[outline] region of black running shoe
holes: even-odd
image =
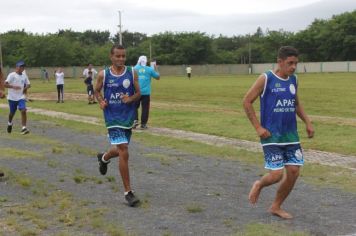
[[[110,161],[106,163],[102,161],[102,156],[103,158],[104,153],[98,153],[97,156],[99,164],[99,172],[103,175],[105,175],[107,172],[107,166],[110,162]]]
[[[23,128],[21,131],[21,134],[24,135],[29,133],[30,132],[27,128]]]
[[[127,199],[128,205],[131,207],[135,207],[138,203],[139,205],[140,200],[134,195],[132,191],[129,191],[125,196],[126,201]]]
[[[12,125],[8,125],[7,128],[7,132],[10,133],[12,132]]]
[[[140,128],[143,129],[148,129],[147,125],[146,124],[142,124]]]

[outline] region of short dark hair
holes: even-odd
[[[112,47],[110,52],[111,52],[112,55],[114,53],[114,49],[126,49],[120,44],[114,44]]]
[[[278,51],[278,57],[279,59],[283,59],[283,60],[287,58],[288,57],[293,56],[298,57],[299,53],[297,49],[291,46],[282,46]]]

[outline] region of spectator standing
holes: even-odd
[[[64,78],[65,76],[63,71],[61,67],[60,67],[56,70],[55,75],[56,80],[57,94],[57,103],[64,103]]]
[[[147,129],[147,124],[149,116],[150,105],[151,83],[151,78],[158,80],[160,79],[160,75],[157,71],[157,67],[156,63],[153,64],[153,68],[148,66],[147,65],[147,57],[143,55],[139,57],[137,64],[134,68],[138,75],[138,79],[140,87],[141,95],[140,99],[137,103],[136,115],[135,117],[134,128],[135,128],[139,125],[138,118],[138,111],[141,104],[142,109],[141,116],[141,129]]]

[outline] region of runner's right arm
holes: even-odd
[[[243,100],[243,106],[246,114],[251,123],[255,129],[259,137],[263,139],[267,138],[271,135],[269,131],[263,127],[261,125],[258,119],[257,118],[253,105],[254,101],[262,94],[264,88],[265,82],[266,79],[264,74],[261,74],[246,94]]]
[[[106,100],[104,98],[101,92],[103,87],[104,76],[104,72],[103,70],[99,72],[96,83],[94,91],[94,94],[96,98],[99,103],[99,105],[101,109],[105,109],[107,105],[108,105]]]

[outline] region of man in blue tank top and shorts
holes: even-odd
[[[291,214],[281,208],[281,206],[292,190],[299,175],[300,167],[304,164],[303,153],[300,144],[297,128],[296,114],[305,124],[308,137],[311,138],[314,136],[314,130],[312,124],[299,100],[297,93],[298,84],[296,75],[294,73],[296,69],[298,61],[298,52],[295,48],[288,46],[284,46],[279,49],[277,61],[278,65],[277,69],[273,71],[268,71],[259,77],[244,97],[243,105],[248,118],[256,130],[257,134],[260,138],[263,149],[265,161],[265,168],[269,170],[268,174],[263,176],[260,180],[255,181],[249,193],[249,200],[251,204],[256,204],[260,193],[263,188],[276,183],[281,182],[276,194],[274,201],[268,211],[273,214],[285,219],[290,219],[294,217]],[[254,101],[260,96],[260,122],[257,118],[253,105]]]
[[[136,108],[136,102],[141,97],[137,74],[132,67],[125,66],[126,52],[124,47],[116,44],[111,49],[110,58],[113,64],[108,68],[99,72],[95,88],[95,95],[104,114],[105,125],[108,130],[108,137],[111,144],[111,148],[105,152],[97,155],[99,166],[99,170],[102,175],[107,174],[107,167],[111,158],[118,157],[119,161],[119,171],[121,175],[125,191],[125,198],[130,206],[134,207],[139,203],[139,199],[134,194],[131,188],[130,181],[128,161],[129,157],[128,146],[130,142],[131,134],[135,116]]]

